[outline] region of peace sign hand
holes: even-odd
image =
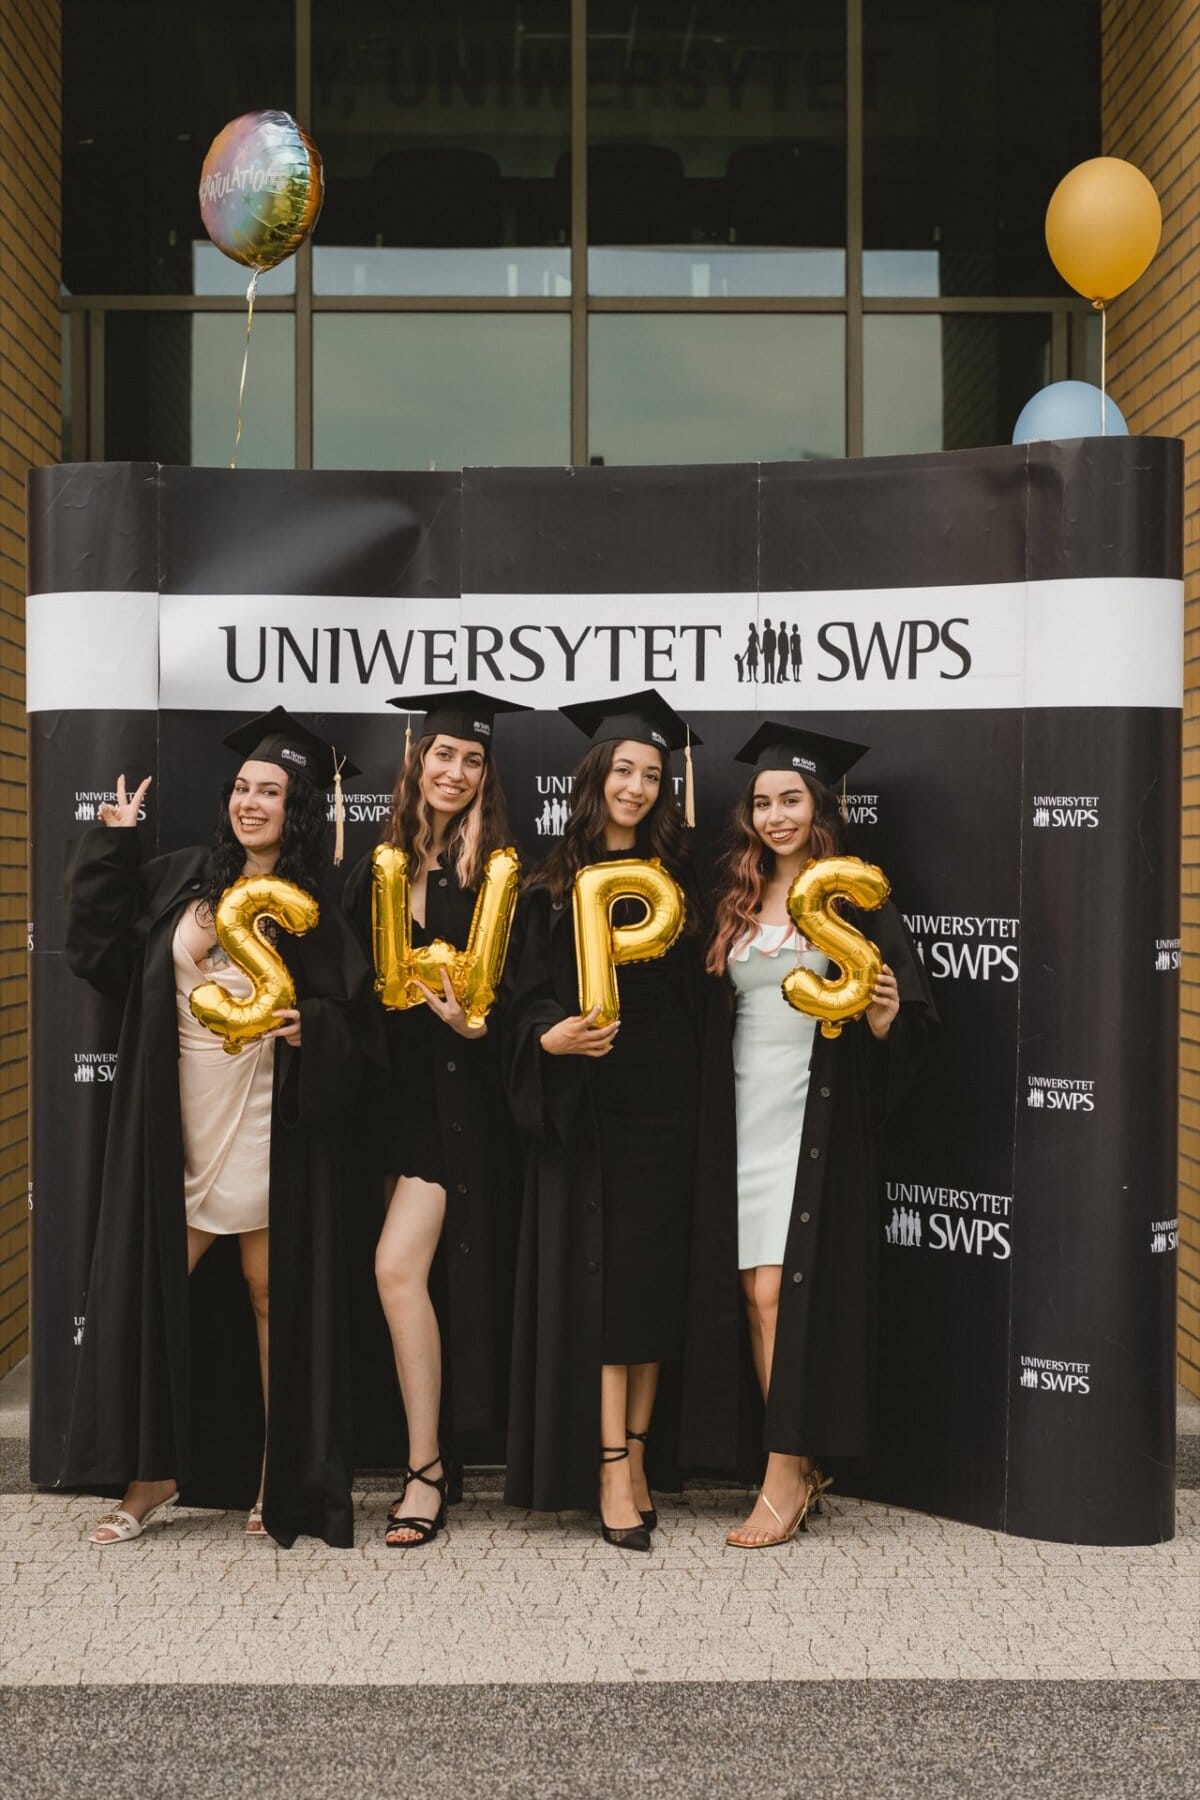
[[[122,773],[117,779],[116,792],[116,802],[102,802],[97,810],[99,819],[108,827],[129,828],[137,825],[143,799],[153,779],[148,775],[137,788],[132,796],[127,796],[125,778]]]

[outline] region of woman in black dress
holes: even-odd
[[[505,1131],[488,1022],[472,1028],[446,976],[440,992],[424,986],[425,1004],[384,1014],[389,1076],[376,1104],[372,1163],[383,1184],[385,1216],[375,1255],[376,1284],[389,1331],[409,1440],[404,1490],[389,1510],[385,1542],[403,1550],[433,1541],[445,1521],[447,1474],[443,1453],[464,1434],[495,1432],[503,1425],[509,1315],[504,1209]],[[390,703],[426,715],[421,735],[409,743],[383,840],[408,853],[413,947],[441,938],[464,948],[489,853],[510,841],[503,791],[491,751],[495,715],[527,709],[464,689]],[[372,872],[370,856],[358,864],[347,881],[344,902],[361,941],[370,949]],[[429,1286],[440,1250],[436,1303]]]
[[[526,1183],[518,1263],[507,1491],[510,1502],[547,1511],[591,1505],[598,1489],[603,1536],[623,1549],[647,1550],[656,1518],[643,1460],[662,1365],[682,1352],[695,1150],[700,1017],[698,950],[690,934],[659,960],[620,968],[620,1023],[600,1028],[580,1013],[571,896],[577,871],[604,860],[657,857],[686,891],[690,877],[682,820],[672,789],[669,754],[688,740],[684,722],[652,691],[561,710],[590,737],[591,746],[575,773],[565,836],[529,882],[518,913],[505,992],[505,1062],[510,1103],[526,1144]],[[616,923],[642,916],[639,902],[619,907]]]
[[[799,964],[823,974],[825,962],[795,931],[786,910],[788,888],[810,859],[842,854],[845,836],[834,785],[865,752],[863,746],[768,721],[737,755],[755,770],[735,810],[730,846],[717,881],[708,969],[714,976],[704,1047],[701,1135],[682,1433],[682,1459],[688,1467],[732,1475],[757,1473],[768,1452],[761,1491],[749,1518],[726,1539],[735,1548],[760,1548],[788,1541],[828,1484],[814,1458],[865,1456],[870,1426],[879,1218],[879,1164],[882,1127],[906,1096],[936,1016],[924,972],[898,910],[889,903],[870,913],[843,912],[881,949],[883,965],[871,1008],[830,1040],[778,990],[784,977]]]
[[[320,897],[328,858],[325,791],[335,776],[358,771],[280,707],[224,740],[241,755],[212,846],[148,858],[138,815],[150,779],[101,808],[101,823],[81,838],[69,873],[66,957],[72,970],[122,1007],[120,1040],[78,1369],[61,1479],[64,1485],[124,1494],[121,1505],[101,1521],[90,1541],[107,1546],[139,1537],[154,1515],[168,1518],[179,1491],[187,1505],[251,1508],[245,1530],[288,1546],[303,1532],[343,1547],[352,1543],[349,1351],[342,1244],[345,1118],[361,1078],[359,1054],[372,1026],[370,970],[337,908],[323,903],[318,925],[301,938],[279,930],[274,944],[296,982],[297,1002],[274,1031],[233,1057],[191,1017],[187,996],[206,980],[244,998],[251,985],[218,944],[213,917],[222,892],[242,874],[276,874]]]

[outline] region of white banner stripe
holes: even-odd
[[[508,695],[543,711],[572,700],[656,685],[685,712],[943,711],[1033,707],[1181,707],[1183,584],[1156,578],[1107,578],[938,587],[762,593],[466,595],[449,599],[260,595],[50,594],[29,599],[28,710],[111,708],[254,712],[281,703],[298,712],[375,713],[395,694],[464,684]]]

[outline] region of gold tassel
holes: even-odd
[[[694,829],[696,824],[694,778],[693,764],[689,725],[685,747],[684,821],[686,828]]]
[[[840,808],[843,824],[849,824],[848,811],[846,781],[846,776],[843,775],[841,785]]]
[[[342,757],[340,761],[335,760],[334,783],[335,841],[333,860],[335,866],[341,866],[344,856],[344,809],[342,791],[342,768],[346,759]]]
[[[411,751],[412,743],[411,720],[411,714],[406,714],[404,759],[406,767]]]

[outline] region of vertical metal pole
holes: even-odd
[[[102,461],[105,457],[105,314],[101,310],[93,309],[87,312],[87,460]]]
[[[587,237],[587,0],[571,0],[570,17],[570,273],[571,277],[570,346],[570,459],[573,466],[585,466],[588,460],[588,318]]]
[[[863,316],[863,147],[864,131],[863,0],[847,0],[846,17],[846,362],[846,454],[850,457],[862,456],[864,447]]]
[[[312,243],[309,239],[296,255],[296,285],[294,323],[295,394],[294,449],[295,467],[302,470],[312,468],[313,404]],[[295,115],[304,129],[311,129],[312,101],[312,63],[311,0],[295,0]]]

